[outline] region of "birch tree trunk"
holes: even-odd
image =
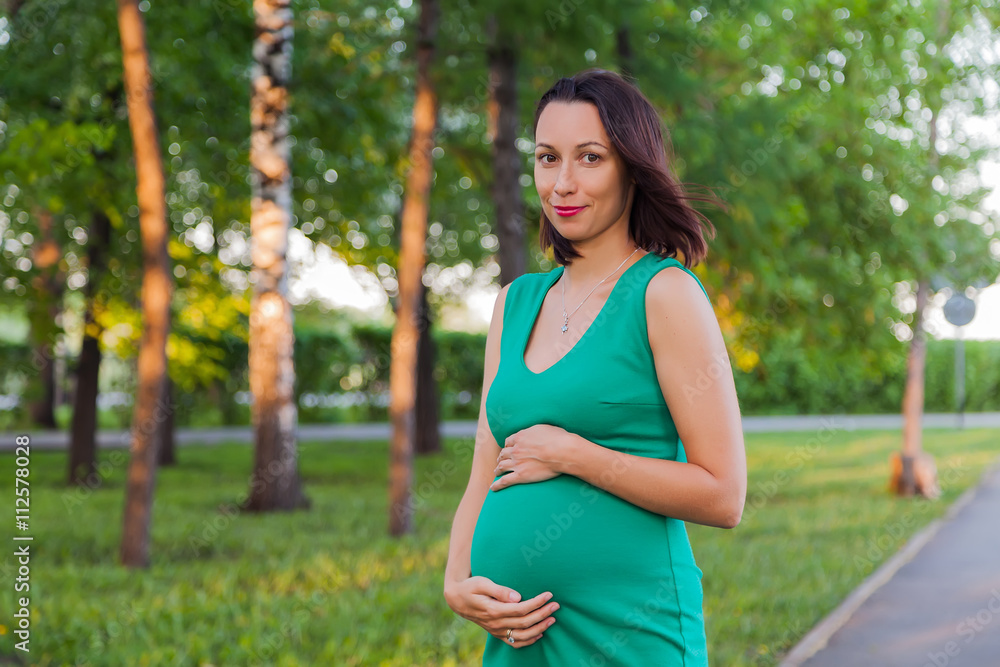
[[[255,457],[251,486],[244,508],[253,511],[291,510],[310,506],[299,477],[296,435],[297,411],[294,394],[293,333],[293,313],[287,297],[288,265],[287,259],[288,237],[292,216],[288,104],[288,84],[291,68],[293,27],[290,0],[254,0],[256,36],[253,48],[250,167],[252,188],[251,221],[252,282],[254,291],[251,303],[249,339],[249,366]]]

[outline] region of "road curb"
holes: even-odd
[[[911,561],[945,524],[952,520],[957,513],[972,501],[985,479],[1000,470],[1000,459],[988,466],[974,485],[968,489],[948,508],[943,516],[934,520],[911,538],[903,548],[871,574],[834,609],[806,634],[779,663],[779,667],[798,667],[826,646],[829,640],[851,617],[858,608],[873,594],[886,583],[907,563]]]

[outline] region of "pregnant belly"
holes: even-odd
[[[484,576],[499,584],[513,588],[525,599],[551,590],[555,597],[588,592],[592,594],[595,585],[613,585],[619,580],[668,574],[671,566],[670,542],[664,517],[639,507],[571,475],[561,475],[542,482],[518,484],[487,494],[479,515],[471,547],[471,572],[473,576]]]

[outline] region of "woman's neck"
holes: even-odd
[[[564,274],[573,288],[593,287],[601,281],[625,270],[635,261],[643,256],[644,252],[635,245],[632,241],[628,240],[624,246],[617,244],[613,245],[607,244],[585,251],[581,251],[581,256],[574,259],[571,265],[567,265],[564,269]]]

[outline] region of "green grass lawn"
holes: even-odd
[[[387,443],[301,443],[301,466],[313,509],[290,514],[237,516],[230,510],[246,493],[253,454],[247,445],[180,448],[178,466],[159,471],[153,517],[152,568],[135,573],[116,566],[124,491],[124,452],[101,454],[110,476],[100,490],[81,492],[63,488],[65,455],[35,451],[31,463],[31,600],[33,615],[30,657],[14,650],[12,588],[6,575],[0,617],[0,663],[43,665],[321,665],[436,666],[480,664],[486,632],[452,613],[440,595],[451,520],[467,480],[472,440],[452,439],[442,454],[418,459],[415,486],[419,501],[414,534],[401,539],[387,538]],[[1000,452],[1000,430],[925,431],[924,448],[936,457],[945,495],[936,502],[897,499],[887,492],[889,454],[900,446],[899,434],[871,431],[747,435],[750,492],[742,524],[732,531],[689,525],[694,554],[704,574],[706,620],[712,666],[771,665],[875,568],[975,482]],[[13,504],[13,456],[3,455],[0,491],[8,508]],[[0,569],[13,562],[9,545]]]

